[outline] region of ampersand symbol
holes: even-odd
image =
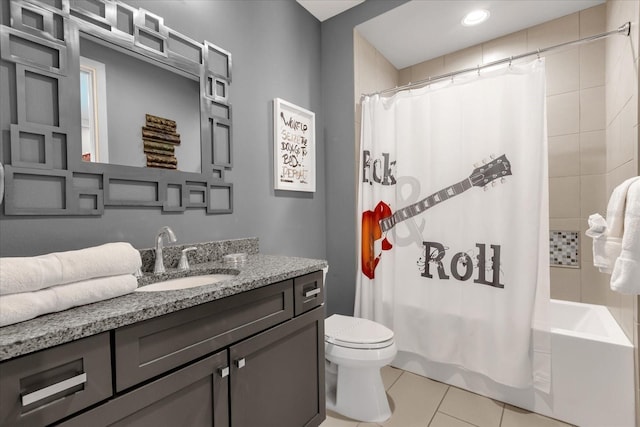
[[[417,247],[422,248],[423,242],[423,238],[422,234],[426,224],[423,218],[418,226],[416,222],[415,218],[409,218],[396,225],[392,231],[394,243],[401,247],[408,246],[412,243],[415,243]],[[398,206],[407,206],[416,203],[420,194],[420,183],[416,178],[409,176],[397,177],[398,198],[397,202]],[[398,230],[401,225],[405,227],[408,233],[403,236],[399,235]],[[410,187],[410,191],[406,198],[404,196],[406,192],[402,189],[405,185]]]

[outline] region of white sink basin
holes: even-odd
[[[218,273],[216,274],[211,274],[178,278],[155,283],[139,287],[135,290],[138,292],[151,292],[185,289],[206,285],[212,284],[230,279],[236,276],[235,274],[222,274]]]

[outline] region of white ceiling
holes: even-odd
[[[296,0],[298,2],[321,22],[345,11],[365,1],[366,0]]]
[[[468,47],[563,16],[604,3],[606,0],[412,0],[400,6],[357,26],[357,30],[398,69],[404,68],[436,57]],[[296,0],[321,21],[329,18],[359,4],[365,0]],[[460,21],[467,12],[478,8],[487,9],[492,14],[488,21],[476,27],[463,27]]]

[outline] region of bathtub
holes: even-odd
[[[583,427],[635,427],[635,414],[633,346],[605,306],[555,300],[551,300],[550,311],[551,321],[552,377],[551,393],[547,394],[534,389],[516,389],[496,383],[484,376],[449,365],[429,361],[415,354],[400,351],[393,362],[393,366],[520,407],[541,414]]]

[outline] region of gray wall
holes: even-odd
[[[330,267],[326,287],[327,313],[352,314],[355,294],[356,260],[356,192],[355,185],[356,161],[354,145],[354,76],[353,53],[353,30],[355,26],[406,2],[408,0],[368,0],[359,6],[322,23],[322,81],[326,151],[327,179],[326,183],[327,199],[327,258]]]
[[[128,241],[138,248],[152,247],[156,230],[165,224],[172,227],[181,243],[256,236],[264,253],[326,258],[325,187],[325,166],[321,84],[320,23],[293,0],[247,1],[126,1],[133,6],[141,7],[164,18],[166,25],[198,41],[207,40],[231,52],[233,56],[232,83],[230,87],[230,102],[233,108],[234,169],[227,174],[228,181],[234,183],[234,213],[229,215],[206,215],[203,209],[188,210],[184,213],[162,213],[156,208],[106,208],[102,217],[0,217],[0,256],[26,256],[80,248],[112,241]],[[316,112],[317,142],[317,191],[313,193],[273,192],[272,101],[276,96]],[[3,133],[2,145],[10,144]]]
[[[0,256],[23,256],[85,247],[111,241],[127,240],[139,248],[152,247],[156,229],[165,224],[174,229],[180,242],[198,242],[230,238],[258,236],[262,252],[328,259],[330,266],[327,287],[327,313],[352,314],[355,290],[356,250],[354,119],[353,27],[402,4],[408,0],[370,0],[321,24],[293,0],[193,1],[129,1],[131,6],[142,7],[165,18],[166,25],[198,41],[208,40],[232,53],[233,63],[230,101],[233,107],[234,169],[227,175],[234,186],[234,213],[230,215],[205,215],[203,210],[189,210],[184,213],[162,213],[157,209],[107,208],[104,215],[98,218],[22,217],[0,217]],[[317,133],[317,190],[314,194],[273,191],[272,100],[277,96],[315,112]]]

